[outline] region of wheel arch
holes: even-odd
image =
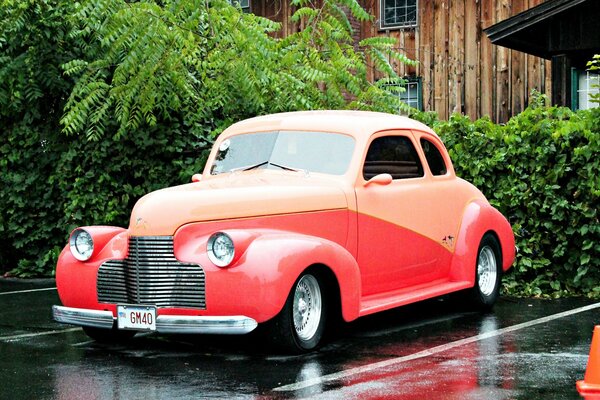
[[[308,272],[318,274],[317,278],[322,279],[326,293],[327,300],[329,301],[329,317],[333,319],[335,323],[343,318],[342,303],[342,296],[341,289],[338,278],[333,270],[328,265],[321,263],[314,263],[306,268],[302,273]]]
[[[511,226],[501,213],[485,201],[478,200],[470,203],[464,211],[451,264],[450,277],[452,281],[468,281],[475,285],[475,272],[477,255],[480,243],[484,236],[489,233],[495,238],[499,246],[503,272],[507,271],[513,263],[515,256],[515,241]]]
[[[262,229],[247,230],[251,235],[238,261],[223,269],[212,265],[205,251],[207,236],[191,237],[174,247],[177,258],[183,262],[196,262],[203,266],[206,276],[206,300],[211,313],[219,313],[224,315],[243,314],[251,317],[261,324],[275,317],[283,308],[288,296],[299,276],[308,269],[317,269],[322,273],[329,285],[338,289],[343,319],[349,321],[358,318],[360,303],[361,285],[360,272],[356,260],[349,251],[340,244],[320,237],[282,230]],[[231,292],[244,293],[244,296],[231,296]]]
[[[344,248],[337,244],[317,238],[305,238],[310,242],[314,240],[322,241],[323,246],[317,251],[298,252],[302,255],[285,267],[290,271],[296,271],[284,279],[289,283],[285,285],[287,289],[285,296],[293,289],[294,282],[303,274],[307,272],[316,273],[317,277],[323,280],[328,299],[332,302],[330,311],[335,312],[332,316],[336,319],[342,319],[349,322],[359,317],[361,287],[360,274],[356,261]],[[283,308],[283,302],[279,308]]]

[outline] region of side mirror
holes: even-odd
[[[194,174],[191,179],[193,183],[194,182],[200,182],[202,179],[202,174]]]
[[[392,183],[393,179],[391,175],[386,173],[382,173],[384,174],[379,174],[375,176],[366,182],[365,187],[370,185],[373,184],[380,185],[384,186],[389,184]]]

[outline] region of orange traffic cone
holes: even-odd
[[[590,398],[600,398],[600,386],[600,325],[596,325],[594,329],[591,346],[587,367],[584,379],[576,382],[576,386],[581,396],[585,397],[590,396]]]

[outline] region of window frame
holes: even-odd
[[[398,96],[398,98],[406,104],[410,106],[410,104],[401,98],[404,94],[409,92],[409,88],[407,86],[412,84],[416,84],[417,92],[417,105],[416,109],[420,111],[424,111],[423,106],[423,96],[422,81],[422,77],[418,76],[411,76],[407,77],[402,77],[407,83],[400,85],[389,84],[385,86],[391,87],[396,86],[401,86],[405,88],[405,92],[401,93],[392,93]],[[407,114],[400,109],[398,109],[398,115],[403,115]]]
[[[424,135],[420,136],[418,140],[428,169],[432,177],[436,178],[448,176],[449,174],[448,162],[447,161],[443,151],[441,151],[439,146],[435,142],[435,141]],[[427,153],[423,145],[423,141],[428,142],[430,146],[433,146],[436,150],[444,166],[445,173],[441,174],[435,174],[431,167],[431,164],[427,156]]]
[[[420,153],[422,150],[415,142],[411,132],[403,132],[399,131],[397,132],[391,132],[373,137],[372,137],[368,143],[361,166],[360,175],[365,182],[367,182],[375,176],[382,174],[391,174],[393,182],[398,182],[416,179],[423,179],[427,176],[425,169],[424,163]],[[375,173],[372,177],[365,176],[365,167],[367,166],[369,151],[371,150],[373,143],[379,140],[387,138],[394,138],[396,137],[405,139],[410,144],[412,155],[416,161],[417,172],[421,175],[416,176],[394,178],[394,174],[390,173],[390,171],[384,171]],[[388,162],[404,162],[407,160],[399,160],[389,161]],[[384,162],[386,161],[378,160],[370,162]]]
[[[237,7],[239,6],[241,10],[245,13],[251,13],[252,11],[251,2],[252,4],[251,0],[228,0],[228,1],[232,6]],[[244,7],[245,6],[242,6],[243,1],[248,3],[248,6]]]
[[[600,74],[586,70],[582,70],[577,68],[571,68],[571,110],[576,111],[582,109],[589,109],[599,107],[599,104],[591,103],[588,96],[592,93],[600,93],[600,89],[591,90],[588,86],[586,105],[588,105],[588,108],[582,108],[579,100],[579,96],[580,92],[584,92],[580,88],[579,82],[582,75],[584,74],[588,76],[591,75],[598,77],[598,84],[600,84]]]
[[[385,22],[385,0],[379,0],[379,30],[385,31],[386,30],[412,29],[416,29],[419,24],[419,0],[415,0],[415,17],[414,22],[404,23],[396,23],[387,25]]]
[[[411,77],[405,77],[403,78],[406,82],[405,86],[411,85],[412,84],[416,84],[417,92],[417,105],[416,109],[423,112],[422,85],[422,77],[418,76],[413,76]],[[399,97],[402,97],[402,94],[409,92],[409,88],[405,87],[406,90],[404,93],[398,93]],[[404,103],[409,104],[408,101]]]

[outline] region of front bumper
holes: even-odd
[[[244,316],[185,316],[159,315],[156,319],[156,331],[160,333],[199,334],[245,334],[250,332],[257,327],[257,323],[254,319]],[[115,325],[116,319],[111,311],[105,311],[75,308],[54,305],[52,310],[54,320],[61,323],[99,328],[110,329]]]

